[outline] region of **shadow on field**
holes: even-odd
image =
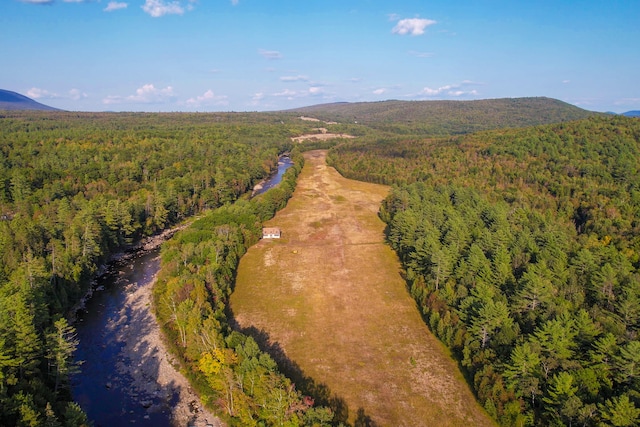
[[[319,383],[309,376],[306,376],[298,364],[289,358],[278,342],[273,342],[266,331],[255,327],[241,328],[235,323],[235,329],[244,334],[253,338],[257,343],[261,350],[269,354],[278,365],[280,371],[293,381],[300,392],[313,398],[316,405],[328,407],[333,411],[334,415],[333,424],[336,425],[342,424],[348,426],[349,410],[347,403],[344,399],[332,393],[326,384]],[[354,427],[379,427],[365,412],[364,408],[359,408],[356,413]]]

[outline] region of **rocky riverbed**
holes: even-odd
[[[125,302],[116,321],[107,326],[114,329],[118,340],[123,343],[120,360],[117,364],[117,378],[131,378],[132,382],[124,384],[112,382],[111,387],[125,387],[130,397],[149,412],[168,412],[173,425],[188,426],[222,426],[221,422],[201,405],[198,397],[191,389],[185,377],[176,370],[176,362],[168,352],[162,340],[160,330],[151,311],[152,286],[155,281],[155,276],[150,283],[143,285],[129,284],[124,288],[126,293]]]
[[[152,291],[160,264],[158,246],[177,230],[173,229],[165,234],[141,242],[138,248],[118,257],[95,283],[93,295],[89,294],[83,306],[78,313],[76,326],[80,340],[77,358],[83,361],[82,372],[74,379],[73,396],[88,414],[96,427],[117,425],[160,426],[224,426],[223,422],[203,407],[184,376],[176,369],[177,363],[167,350],[152,310]]]

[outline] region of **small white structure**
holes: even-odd
[[[279,227],[264,227],[262,231],[262,238],[265,239],[279,239],[281,236],[281,231]]]

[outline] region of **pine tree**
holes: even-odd
[[[598,407],[601,413],[601,417],[604,422],[603,425],[607,426],[624,427],[636,426],[640,419],[640,411],[629,398],[625,393],[623,395],[609,399],[603,404],[599,404]]]
[[[28,377],[39,372],[38,368],[42,345],[40,337],[36,330],[33,311],[22,296],[19,294],[15,297],[13,325],[15,356],[19,369],[19,374],[20,378]]]
[[[557,419],[566,424],[570,425],[573,419],[578,417],[582,403],[576,394],[578,387],[574,385],[575,379],[570,373],[563,371],[553,377],[548,390],[547,396],[542,399],[548,405],[546,412],[553,419]]]
[[[47,354],[46,356],[49,361],[50,373],[54,380],[54,391],[58,391],[61,385],[66,384],[72,374],[79,372],[79,365],[73,358],[76,349],[79,343],[75,332],[75,328],[67,323],[66,318],[61,318],[54,323],[54,328],[47,336]]]

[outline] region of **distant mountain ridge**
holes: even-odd
[[[530,97],[528,98],[507,98],[465,101],[403,101],[393,100],[377,102],[342,103],[323,104],[293,109],[288,111],[310,116],[327,121],[335,121],[345,123],[357,122],[381,129],[400,131],[403,126],[424,134],[460,134],[492,129],[534,126],[583,119],[591,116],[604,114],[585,110],[570,104],[555,99],[543,97]]]
[[[11,91],[0,89],[0,110],[31,110],[54,111],[60,111],[59,109],[42,104],[32,99],[18,93]]]
[[[640,110],[633,110],[620,114],[627,117],[640,117]]]

